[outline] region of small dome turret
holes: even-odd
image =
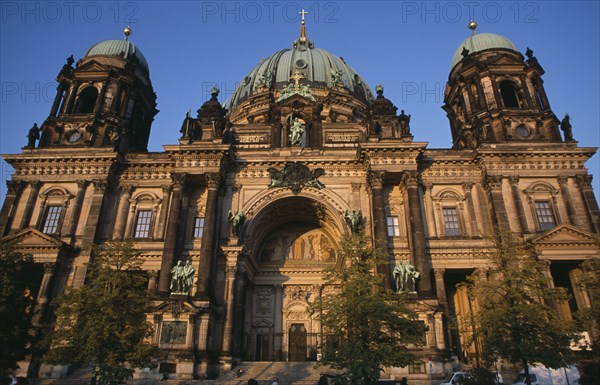
[[[464,49],[468,50],[470,55],[471,54],[491,49],[506,49],[518,52],[516,46],[506,37],[492,33],[474,33],[465,39],[457,48],[452,58],[451,68],[454,68],[464,57],[462,53]]]
[[[100,56],[114,56],[136,63],[143,70],[147,73],[149,73],[149,67],[145,57],[139,49],[132,43],[128,40],[106,40],[93,45],[83,57]]]

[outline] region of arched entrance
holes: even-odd
[[[289,347],[289,361],[296,362],[306,361],[307,357],[307,331],[305,326],[301,323],[295,323],[290,326],[288,333]]]
[[[252,280],[252,297],[247,303],[248,307],[245,311],[245,318],[251,320],[246,351],[250,353],[249,360],[288,361],[304,361],[316,359],[317,349],[320,342],[321,329],[316,315],[309,312],[310,304],[319,298],[323,281],[323,270],[337,262],[337,240],[341,237],[344,230],[334,218],[333,210],[310,198],[294,196],[286,196],[272,202],[261,209],[252,219],[246,236],[254,241],[249,254],[255,261],[256,271]],[[261,325],[272,325],[268,330]]]

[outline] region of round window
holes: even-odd
[[[531,133],[530,129],[524,125],[522,124],[518,126],[517,125],[516,132],[518,136],[523,138],[525,137],[529,137]]]
[[[307,63],[304,60],[300,59],[298,60],[297,60],[295,64],[297,68],[302,68],[302,69],[307,67]]]
[[[77,142],[82,136],[81,132],[77,130],[73,130],[75,131],[70,132],[67,136],[68,141],[72,143]]]

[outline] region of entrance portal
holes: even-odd
[[[303,324],[292,324],[289,330],[289,361],[293,362],[306,361],[307,353],[307,333],[306,329]]]

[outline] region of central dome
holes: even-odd
[[[328,88],[334,85],[344,87],[356,98],[366,103],[373,99],[372,93],[364,80],[342,58],[338,57],[323,49],[315,48],[313,42],[305,37],[303,24],[300,38],[293,43],[293,48],[280,50],[269,57],[261,60],[237,86],[233,94],[229,109],[233,109],[250,96],[258,89],[271,88],[281,89],[293,81],[290,77],[297,73],[301,73],[303,81],[307,81],[311,88]]]

